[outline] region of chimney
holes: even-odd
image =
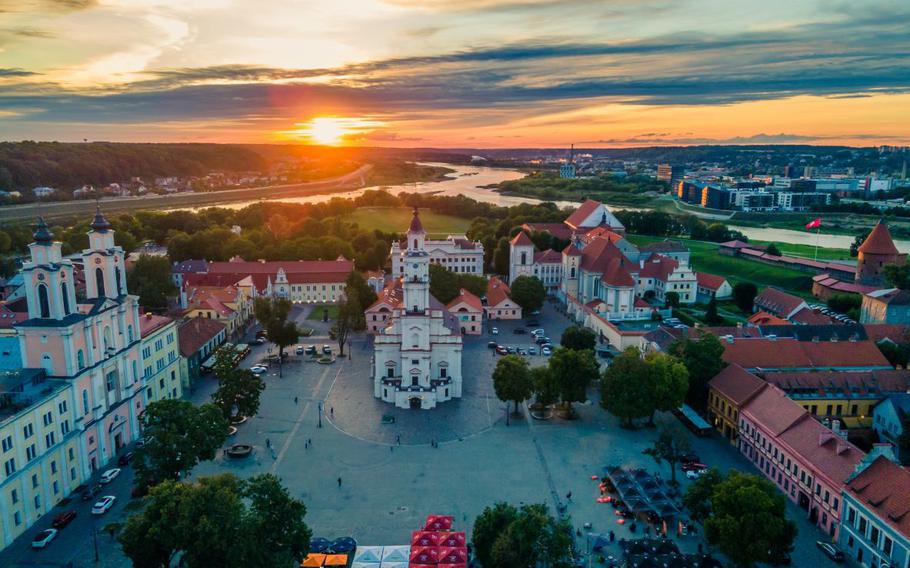
[[[843,439],[847,441],[848,431],[841,428],[841,421],[837,419],[832,420],[831,429],[834,433]]]

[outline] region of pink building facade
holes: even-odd
[[[44,368],[50,378],[68,380],[74,389],[75,409],[75,429],[80,432],[80,447],[86,468],[91,471],[101,467],[117,454],[120,448],[138,438],[140,418],[144,410],[140,340],[138,297],[127,293],[124,250],[114,244],[114,231],[99,210],[91,225],[88,248],[82,252],[85,277],[85,300],[77,304],[72,261],[62,258],[61,243],[55,241],[44,221],[39,219],[34,241],[30,246],[30,259],[21,267],[30,317],[16,326],[24,368]]]
[[[847,480],[865,454],[845,439],[846,431],[841,432],[830,429],[818,422],[798,404],[788,399],[783,391],[773,386],[769,386],[750,399],[740,411],[738,444],[741,453],[748,459],[791,500],[805,510],[808,519],[833,538],[837,538],[840,524],[841,494]]]

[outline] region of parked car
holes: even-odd
[[[534,319],[529,321],[525,324],[529,327],[538,327],[540,326],[540,322],[538,320]]]
[[[260,365],[256,365],[252,367],[251,366],[250,371],[257,375],[265,374],[268,370],[268,368],[264,366]]]
[[[531,331],[531,334],[536,337],[539,336],[545,335],[545,333],[544,329],[540,328]]]
[[[527,350],[527,351],[529,355],[537,355],[537,348],[533,347],[529,347]]]
[[[120,473],[121,469],[117,468],[113,468],[102,473],[99,480],[101,484],[107,484],[113,481]]]
[[[686,472],[691,471],[698,471],[707,470],[708,466],[704,464],[697,462],[689,462],[681,464],[681,469]]]
[[[39,549],[43,549],[57,536],[58,530],[53,528],[49,528],[42,531],[35,536],[31,544],[32,548]]]
[[[507,352],[510,354],[514,354],[516,351],[515,347],[510,346],[508,347],[507,348]]]
[[[497,346],[496,349],[496,353],[500,355],[507,355],[508,351],[506,347],[502,346]]]
[[[544,342],[540,344],[541,349],[542,348],[548,348],[552,350],[553,348],[552,344],[548,342]]]
[[[495,349],[499,346],[498,345],[496,342],[490,341],[489,343],[488,341],[487,347],[491,349]]]
[[[332,355],[332,350],[331,346],[326,344],[322,346],[322,353],[326,355]]]
[[[832,560],[839,563],[844,561],[844,553],[831,543],[821,541],[817,541],[816,546],[827,556]]]
[[[522,355],[526,355],[526,352],[524,348],[520,347],[518,347],[517,350],[517,354]]]
[[[107,512],[113,505],[116,499],[115,496],[108,495],[103,497],[93,505],[92,510],[92,515],[101,515]]]
[[[118,460],[118,466],[126,466],[130,464],[134,457],[134,452],[129,451],[120,456]]]
[[[545,356],[550,356],[552,353],[551,348],[546,346],[541,348],[541,354]]]
[[[90,488],[85,489],[81,494],[81,498],[83,501],[87,501],[91,500],[100,493],[102,489],[100,485],[96,484]]]
[[[498,335],[499,331],[497,327],[492,327],[491,332],[492,335]]]
[[[526,334],[527,332],[527,330],[523,328],[515,328],[513,331],[513,333],[519,335]]]
[[[305,347],[304,352],[307,355],[316,355],[317,353],[317,349],[315,345],[310,345]]]
[[[296,355],[300,355],[304,354],[305,348],[304,350],[304,346],[300,345],[298,345],[295,350]]]
[[[698,455],[694,453],[687,453],[680,457],[680,463],[684,464],[691,463],[696,463],[701,461]]]
[[[694,470],[686,470],[688,471],[685,471],[687,479],[693,480],[698,479],[702,474],[702,472],[706,472],[707,470],[696,471]]]
[[[55,516],[52,522],[52,527],[56,529],[61,529],[65,527],[75,518],[77,514],[75,510],[67,510]]]

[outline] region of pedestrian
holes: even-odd
[[[298,403],[298,397],[296,396],[295,395],[294,400],[295,405],[299,404]]]
[[[567,501],[571,501],[572,496],[572,492],[571,491],[567,493],[566,497]]]
[[[613,543],[615,539],[615,535],[613,530],[610,530],[609,535],[609,539],[610,543]]]
[[[401,443],[400,438],[400,434],[397,434],[396,437],[396,442],[400,447]]]
[[[308,438],[307,442],[309,446],[312,446],[312,439]]]
[[[309,447],[309,443],[307,442],[305,442],[305,449],[308,449]]]
[[[337,483],[339,488],[341,487],[342,483],[342,478],[339,476],[337,479]]]
[[[390,445],[390,453],[392,453],[394,449],[394,448],[395,447]]]
[[[266,446],[269,448],[271,448],[270,438],[266,438]]]
[[[334,408],[332,407],[330,407],[330,416],[333,417],[334,415]]]

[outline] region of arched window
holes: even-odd
[[[416,250],[418,247],[418,240],[415,238],[413,241],[413,248]]]
[[[63,309],[64,315],[68,315],[70,312],[70,308],[68,294],[68,287],[66,282],[61,282],[61,292],[63,305]]]
[[[570,270],[570,278],[575,278],[576,272],[575,267],[572,267]]]
[[[412,348],[418,348],[420,343],[419,335],[417,333],[413,333],[411,337],[411,340]]]
[[[115,270],[116,281],[118,297],[122,295],[123,293],[122,289],[121,276],[121,271],[119,267],[116,267]]]
[[[133,330],[132,325],[128,325],[127,330],[128,339],[129,343],[133,343]]]
[[[97,293],[98,297],[105,297],[104,275],[103,271],[100,267],[95,269],[95,277],[97,289]]]
[[[77,365],[79,370],[81,370],[85,368],[85,362],[84,353],[82,349],[77,350]]]
[[[526,264],[526,252],[522,252],[521,255],[521,262],[519,262],[523,265]]]
[[[109,326],[105,326],[103,333],[103,343],[104,351],[108,351],[112,346],[113,342],[112,341],[112,335],[111,330]]]
[[[43,284],[39,284],[37,288],[39,305],[40,315],[41,318],[49,318],[50,316],[48,291],[47,286]]]

